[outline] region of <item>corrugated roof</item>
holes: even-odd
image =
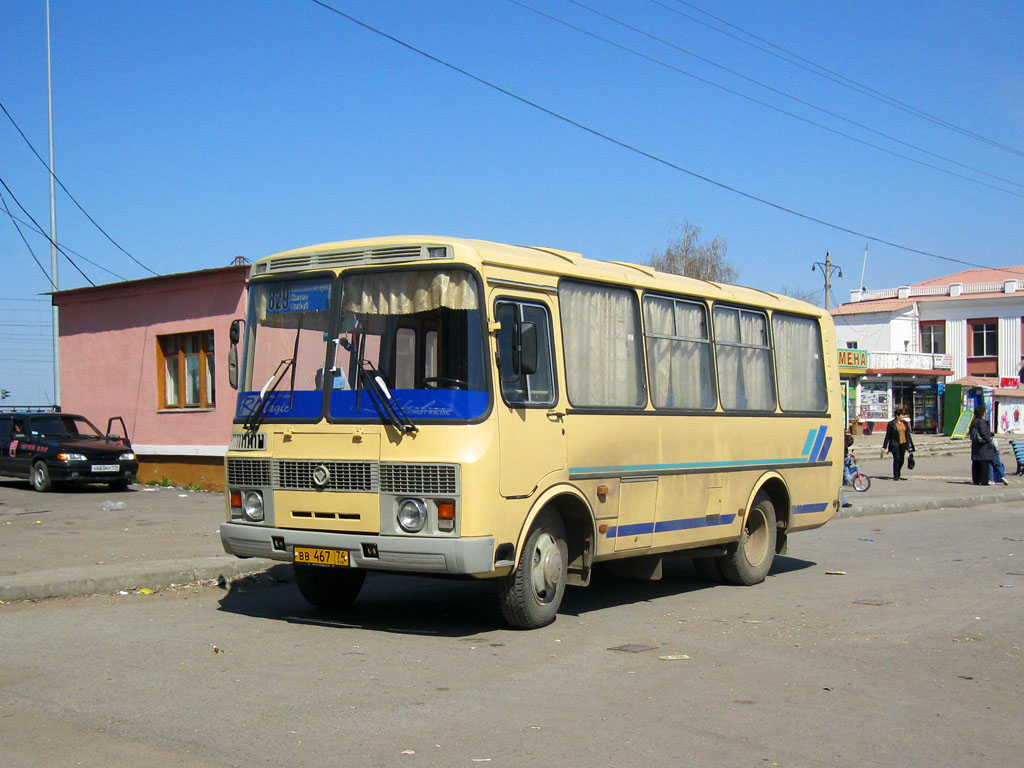
[[[962,283],[967,284],[997,282],[1001,282],[1007,279],[1024,279],[1024,265],[996,268],[975,268],[911,284],[915,286],[930,286],[949,285],[953,283]]]
[[[844,303],[830,311],[833,316],[842,315],[864,314],[899,310],[911,306],[915,301],[910,299],[881,299],[865,301]]]

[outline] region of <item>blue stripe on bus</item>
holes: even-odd
[[[816,434],[816,430],[813,428],[808,431],[808,432],[804,447],[801,453],[801,456],[805,457],[809,456]]]
[[[791,511],[795,514],[799,514],[816,513],[825,511],[829,505],[826,501],[821,503],[799,505],[794,505]]]
[[[606,534],[607,538],[613,538],[654,533],[659,533],[721,525],[728,525],[734,522],[736,514],[728,514],[715,519],[701,518],[688,518],[664,521],[629,524],[620,526],[613,526],[609,527]]]
[[[808,461],[813,461],[819,452],[827,431],[827,426],[821,426],[818,430],[813,447],[812,447]]]
[[[803,463],[808,460],[804,455],[798,458],[768,459],[758,459],[731,461],[636,465],[589,467],[570,467],[569,474],[605,472],[625,472],[711,468],[721,468],[755,466],[768,466],[778,464],[786,464]]]
[[[832,437],[827,437],[817,458],[817,461],[820,462],[824,461],[830,448],[833,441]]]

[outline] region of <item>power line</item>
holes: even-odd
[[[49,235],[44,235],[55,248],[62,253],[65,257],[86,280],[90,285],[95,286],[95,284],[81,269],[62,247],[55,242]],[[5,182],[0,176],[0,183],[7,191],[16,204],[29,219],[35,224],[37,231],[43,232],[42,228],[38,224],[27,210],[21,204]],[[53,283],[52,278],[48,277],[52,287]]]
[[[755,48],[838,84],[943,127],[1018,156],[1024,156],[1023,151],[988,138],[936,116],[858,81],[841,74],[757,35],[703,9],[685,0],[675,0],[680,4],[691,8],[729,27],[782,52],[784,56],[731,34],[680,10],[668,6],[658,0],[649,0],[669,11],[692,20],[744,44]],[[798,61],[789,60],[786,56],[792,57]]]
[[[159,275],[126,250],[109,235],[82,206],[61,181],[52,171],[47,163],[40,155],[1,101],[0,108],[4,113],[21,136],[30,149],[40,162],[46,167],[49,174],[78,208],[100,232],[116,247],[138,265],[155,276]]]
[[[508,97],[600,139],[669,168],[745,198],[808,221],[908,252],[968,266],[988,268],[980,264],[937,254],[897,243],[824,220],[741,190],[688,169],[599,131],[530,100],[401,40],[354,17],[320,0],[309,0],[323,8],[344,18],[362,28]]]
[[[827,109],[758,80],[676,44],[620,20],[610,15],[590,7],[578,0],[565,0],[568,2],[625,28],[676,50],[700,61],[797,103],[886,139],[957,166],[1024,189],[1024,185],[965,164],[926,149],[846,117],[839,113]],[[515,0],[508,1],[538,13],[539,12]]]
[[[60,245],[67,251],[95,267],[123,281],[127,281],[128,278],[102,265],[67,246],[66,244]],[[30,228],[36,233],[46,237],[46,233],[39,229],[33,224],[20,219],[8,213],[16,221]]]
[[[1,192],[0,194],[0,202],[3,206],[4,210],[11,219],[18,233],[29,252],[32,258],[43,273],[52,288],[56,290],[52,277],[45,269],[35,254],[21,230],[18,224],[10,210]]]
[[[648,61],[743,99],[854,142],[925,167],[1013,196],[1024,198],[1024,194],[982,181],[862,139],[802,116],[695,74],[676,66],[609,39],[515,0],[507,0],[512,4]],[[1024,189],[1024,185],[988,173],[982,170],[961,164],[954,160],[939,156],[946,161]],[[906,144],[917,150],[929,154],[934,154],[914,145]]]

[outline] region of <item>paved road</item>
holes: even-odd
[[[98,596],[0,604],[0,765],[168,766],[581,766],[1004,766],[1018,764],[1024,748],[1020,701],[1024,686],[1019,616],[1024,605],[1024,510],[1020,503],[838,520],[817,531],[797,535],[765,584],[750,588],[701,585],[685,561],[671,565],[663,582],[599,582],[587,590],[571,589],[555,625],[529,633],[501,629],[488,584],[384,576],[370,581],[350,613],[336,616],[309,608],[292,585],[263,576],[230,584],[123,596]]]

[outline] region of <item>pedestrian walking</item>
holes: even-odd
[[[1006,471],[1000,456],[998,439],[994,435],[991,441],[994,453],[994,459],[992,463],[992,479],[995,484],[1009,485],[1006,476]]]
[[[996,452],[992,444],[992,435],[990,427],[985,417],[985,406],[979,406],[974,409],[974,417],[970,423],[968,434],[971,441],[972,481],[975,485],[989,485],[992,469],[992,465],[996,457]]]
[[[907,453],[915,451],[910,426],[904,418],[904,411],[903,407],[897,407],[894,412],[894,418],[888,423],[882,446],[882,456],[887,449],[893,456],[893,478],[895,482],[901,480],[901,474]]]

